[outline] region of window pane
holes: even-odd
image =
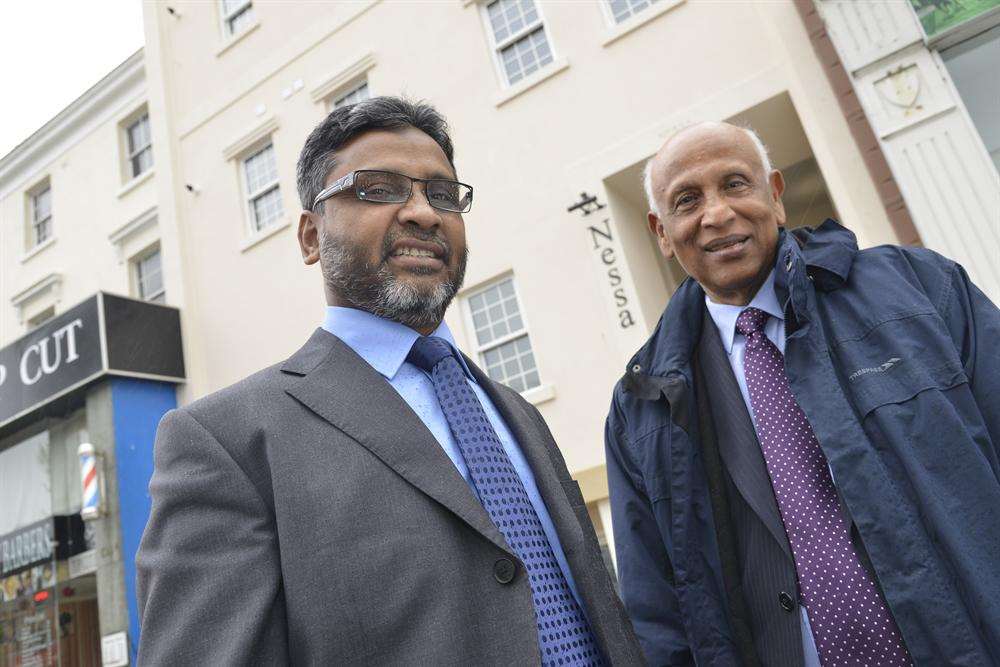
[[[129,153],[133,154],[147,147],[150,143],[150,136],[148,115],[144,115],[137,121],[130,126],[127,131],[129,148]]]
[[[254,12],[251,5],[247,3],[246,7],[234,14],[226,20],[227,31],[229,35],[235,35],[241,32],[252,24],[254,20]]]
[[[616,23],[620,23],[641,11],[645,9],[658,0],[608,0],[613,17]]]
[[[534,0],[497,0],[486,7],[495,40],[498,44],[538,22],[538,15]]]
[[[136,266],[138,282],[139,294],[141,299],[148,300],[158,299],[163,296],[163,288],[160,251],[157,250],[139,261]]]
[[[531,350],[529,337],[525,335],[513,341],[508,342],[484,353],[482,358],[487,367],[487,373],[491,378],[504,383],[520,392],[540,384],[539,378]]]
[[[253,195],[265,187],[277,180],[277,168],[272,144],[244,160],[244,164],[248,194]]]
[[[258,196],[252,200],[254,227],[255,231],[260,231],[268,227],[277,222],[283,212],[280,190],[278,186],[274,186],[273,188]]]
[[[552,61],[552,55],[543,26],[534,31],[501,50],[501,57],[508,79],[508,83],[512,84],[529,74]]]
[[[941,53],[947,68],[976,128],[981,136],[986,148],[996,167],[1000,171],[1000,97],[1000,78],[997,74],[997,65],[1000,61],[1000,25]]]
[[[367,82],[364,83],[342,96],[336,99],[333,104],[333,108],[337,108],[354,104],[365,100],[370,99],[370,95]]]
[[[39,221],[48,218],[51,214],[51,189],[47,188],[33,197],[33,216],[35,221]]]
[[[37,245],[47,240],[51,235],[51,219],[48,218],[34,225],[35,235],[35,241],[34,245]]]

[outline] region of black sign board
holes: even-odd
[[[49,321],[25,336],[0,350],[0,427],[67,393],[80,388],[106,374],[145,377],[177,382],[183,380],[184,372],[179,311],[174,308],[102,293],[98,293]]]
[[[56,558],[62,560],[86,550],[86,543],[84,535],[84,523],[78,514],[53,517],[25,526],[0,538],[0,577],[5,577]]]

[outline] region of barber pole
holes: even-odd
[[[78,454],[80,462],[82,489],[82,506],[80,514],[83,519],[87,520],[99,517],[102,512],[102,502],[101,483],[99,467],[99,457],[91,443],[83,443],[78,448]]]

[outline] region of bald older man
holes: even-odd
[[[676,258],[690,276],[676,291],[648,342],[632,359],[616,388],[606,428],[608,471],[622,597],[651,665],[1000,665],[1000,313],[958,265],[928,250],[890,246],[858,250],[854,234],[830,219],[814,229],[784,230],[783,175],[770,167],[764,146],[752,131],[723,123],[702,123],[673,136],[647,165],[648,223],[665,258]]]

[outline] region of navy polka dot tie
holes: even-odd
[[[588,623],[569,587],[537,515],[519,477],[449,344],[439,337],[421,337],[416,340],[406,360],[430,374],[439,403],[469,470],[475,488],[486,511],[526,569],[532,593],[542,661],[542,665],[601,665],[600,654]]]
[[[862,565],[851,541],[848,525],[841,512],[829,467],[809,422],[792,394],[785,372],[783,355],[763,331],[769,314],[756,308],[747,308],[737,317],[736,329],[747,338],[744,354],[744,371],[754,415],[754,422],[779,509],[794,557],[803,604],[807,611],[819,655],[824,667],[873,665],[910,665],[911,661],[898,629],[877,586]]]

